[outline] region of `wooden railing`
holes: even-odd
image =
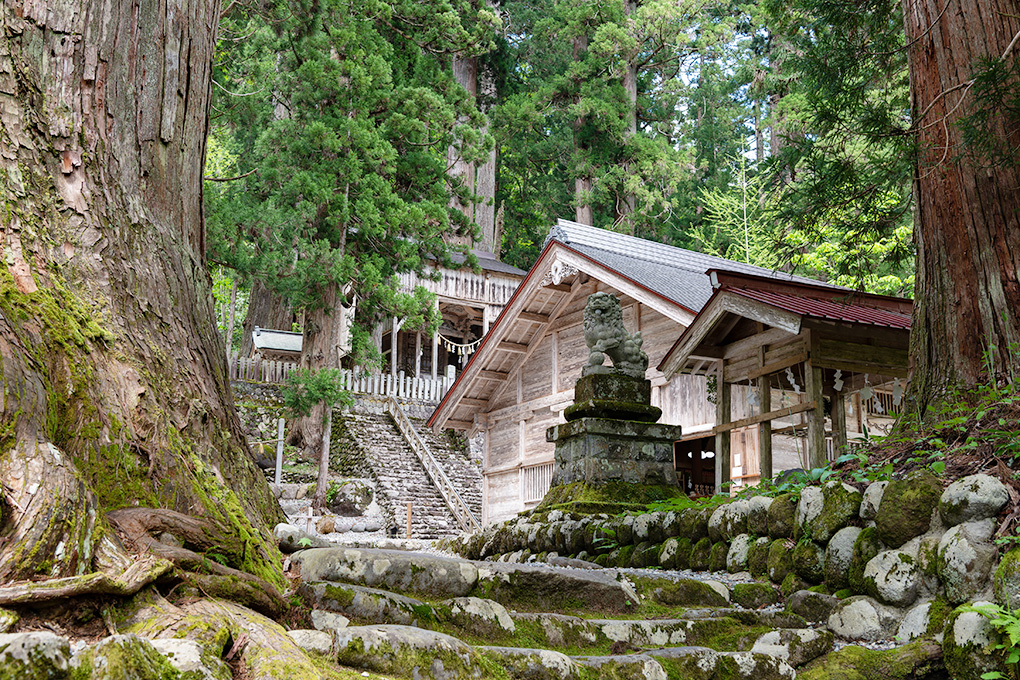
[[[555,463],[550,462],[521,468],[521,483],[523,502],[528,503],[541,501],[550,488]]]
[[[401,372],[397,375],[387,374],[373,374],[341,369],[342,387],[354,393],[381,396],[387,396],[431,402],[439,402],[453,384],[453,379],[445,376],[437,378],[408,376]],[[240,357],[235,355],[229,359],[230,380],[244,380],[274,383],[284,383],[290,374],[298,368],[298,363]]]
[[[391,396],[386,399],[386,407],[402,435],[416,455],[456,519],[463,531],[481,531],[481,525],[442,468],[435,459],[426,443],[421,437],[411,421],[405,413],[396,399]]]

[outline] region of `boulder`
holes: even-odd
[[[772,539],[788,538],[793,536],[798,504],[793,494],[783,494],[774,499],[768,510],[768,534]]]
[[[711,541],[707,537],[699,540],[692,547],[690,558],[690,569],[697,571],[703,571],[709,568],[709,560],[712,547]]]
[[[924,678],[945,678],[952,677],[961,680],[965,677],[976,680],[978,676],[946,676],[942,663],[942,651],[937,643],[929,639],[924,639],[890,649],[872,650],[859,645],[847,645],[810,663],[805,667],[798,670],[798,680],[910,680]]]
[[[331,545],[328,541],[310,534],[293,525],[285,523],[279,523],[274,528],[274,536],[279,543],[280,550],[286,553],[292,553],[309,548],[326,548]]]
[[[743,533],[747,533],[747,520],[749,509],[748,501],[740,499],[718,507],[712,514],[709,520],[708,527],[709,537],[713,542],[730,541],[736,536]]]
[[[1009,495],[1005,485],[999,480],[986,474],[976,474],[959,479],[948,486],[942,494],[939,501],[939,514],[947,526],[953,526],[966,522],[978,521],[995,517],[1009,501]]]
[[[633,526],[634,538],[635,542],[647,541],[651,543],[660,543],[664,540],[663,527],[663,521],[665,513],[658,512],[640,514],[636,517]]]
[[[829,541],[834,534],[858,517],[863,495],[856,489],[844,483],[836,481],[829,481],[822,487],[823,503],[821,510],[814,519],[806,523],[805,530],[812,540],[823,544]]]
[[[513,613],[513,619],[517,622],[522,622],[525,626],[538,641],[541,645],[557,648],[574,648],[589,647],[605,640],[598,627],[588,620],[577,617],[550,613]]]
[[[881,504],[875,519],[879,539],[890,548],[898,548],[911,539],[925,533],[930,527],[932,516],[938,504],[942,492],[940,480],[929,472],[914,472],[905,479],[890,481],[883,494]]]
[[[333,652],[333,637],[330,633],[319,630],[296,629],[286,632],[299,648],[307,652],[320,655],[326,657],[331,656]]]
[[[887,481],[877,481],[868,485],[863,494],[859,513],[859,517],[866,522],[875,520],[886,488],[889,482]]]
[[[681,527],[681,512],[676,510],[665,513],[662,524],[663,528],[663,535],[665,539],[682,536]]]
[[[511,608],[518,602],[539,602],[548,607],[557,608],[568,608],[580,605],[592,610],[622,612],[638,603],[638,597],[629,582],[617,580],[614,574],[598,570],[555,568],[537,564],[531,565],[520,565],[481,562],[477,564],[477,586],[485,596]]]
[[[792,546],[789,545],[788,539],[778,539],[771,542],[769,549],[767,560],[767,566],[768,578],[775,583],[781,583],[791,571],[793,566],[791,555]]]
[[[337,548],[316,548],[297,552],[290,559],[301,566],[301,579],[306,582],[321,581],[337,581],[398,591],[409,591],[442,598],[464,596],[470,593],[478,582],[478,569],[474,563],[461,559],[391,550]]]
[[[764,634],[757,639],[751,649],[752,652],[766,654],[777,657],[794,667],[798,667],[832,651],[834,647],[834,637],[832,633],[824,630],[802,629],[780,629]]]
[[[506,608],[497,602],[487,599],[472,597],[465,597],[446,600],[440,603],[438,608],[443,614],[443,618],[462,630],[466,631],[478,637],[490,639],[514,633],[516,629],[514,622]]]
[[[807,621],[814,623],[827,621],[839,603],[838,599],[833,596],[806,590],[799,590],[790,595],[787,601],[787,609],[791,612],[802,617]]]
[[[849,573],[849,579],[850,589],[855,593],[862,594],[867,592],[867,586],[864,579],[864,572],[867,565],[884,547],[878,537],[877,528],[869,527],[859,533],[853,547]]]
[[[904,616],[896,635],[897,640],[904,642],[910,642],[919,638],[935,635],[939,633],[944,623],[944,615],[939,617],[939,612],[945,605],[944,601],[929,600],[916,605],[909,609]]]
[[[13,634],[0,634],[0,678],[9,678],[13,680],[23,678],[66,678],[70,667],[71,654],[68,640],[49,632],[28,632]]]
[[[764,606],[775,604],[779,601],[779,595],[773,586],[765,583],[738,583],[733,586],[731,598],[734,603],[743,607],[750,609],[757,609]]]
[[[328,631],[341,629],[347,627],[350,623],[350,619],[340,614],[323,609],[312,609],[310,616],[313,627],[317,630],[322,631]]]
[[[741,534],[733,538],[726,556],[726,570],[731,573],[734,573],[748,570],[748,556],[750,548],[753,544],[753,540],[749,534]]]
[[[465,643],[449,635],[413,627],[396,625],[349,626],[337,633],[338,662],[342,665],[387,674],[418,678],[431,678],[437,680],[454,680],[485,677],[485,671],[480,654]]]
[[[808,590],[813,585],[802,578],[792,571],[786,575],[779,588],[781,595],[787,598],[801,590]]]
[[[825,552],[824,548],[813,541],[805,538],[797,543],[791,554],[792,567],[794,572],[806,581],[813,584],[821,583],[824,577]]]
[[[388,591],[338,583],[318,582],[299,586],[299,593],[316,608],[313,613],[318,610],[340,614],[361,621],[381,623],[395,623],[409,625],[418,623],[423,615],[432,618],[436,618],[432,608],[418,600]],[[326,619],[320,619],[324,624]]]
[[[894,609],[886,606],[867,596],[856,596],[838,602],[828,620],[828,628],[838,636],[852,640],[876,640],[888,638],[897,629],[900,619],[899,613]]]
[[[677,569],[677,549],[679,542],[677,538],[668,538],[662,545],[658,555],[658,566],[663,569]]]
[[[327,506],[331,512],[341,516],[359,516],[364,514],[372,503],[374,496],[374,490],[371,485],[363,481],[355,479],[348,479],[331,485],[327,493]]]
[[[854,545],[861,531],[859,527],[845,527],[834,534],[826,546],[824,562],[824,580],[827,586],[833,591],[849,587],[850,583],[849,577]]]
[[[169,659],[155,649],[149,640],[130,634],[126,635],[118,634],[103,639],[74,656],[71,662],[73,677],[85,677],[91,680],[120,680],[128,678],[132,680],[162,680],[178,676],[178,672]],[[28,675],[14,675],[19,678],[33,678]]]
[[[712,545],[710,552],[708,569],[713,572],[725,571],[727,566],[727,556],[729,552],[729,546],[726,542],[720,541]]]
[[[714,581],[702,581],[690,579],[683,579],[673,582],[662,579],[651,591],[652,599],[657,603],[669,606],[694,607],[701,606],[725,606],[729,600],[729,593],[725,586],[720,589],[712,584],[721,585]]]
[[[687,508],[680,512],[679,526],[680,530],[679,536],[688,538],[693,545],[703,538],[708,537],[708,521],[712,511],[710,508]]]
[[[748,550],[747,569],[754,578],[759,579],[768,579],[768,557],[770,541],[768,537],[762,537],[755,540],[750,546]]]
[[[632,655],[594,656],[581,656],[573,657],[573,661],[579,666],[591,669],[594,673],[594,677],[599,677],[641,680],[668,680],[668,676],[663,668],[656,660],[645,654],[636,654]]]
[[[797,505],[794,526],[793,538],[798,539],[806,533],[810,533],[811,528],[821,514],[824,507],[824,494],[821,488],[816,486],[809,486],[802,489],[800,499]]]
[[[998,557],[998,548],[990,541],[996,529],[994,519],[985,519],[955,525],[943,535],[938,544],[937,553],[937,572],[945,590],[946,598],[953,603],[960,603],[979,595],[988,588],[989,579]]]
[[[685,643],[692,624],[688,621],[679,619],[659,619],[655,620],[589,620],[589,623],[597,627],[601,636],[610,641],[645,647],[659,647],[669,645],[676,645]]]
[[[748,502],[748,533],[757,536],[768,536],[768,512],[773,502],[773,498],[762,496],[754,496]]]
[[[647,655],[660,661],[676,677],[686,680],[711,680],[717,678],[725,678],[729,680],[793,680],[797,675],[792,666],[785,661],[773,655],[749,651],[733,652],[717,652],[704,647],[677,647],[648,651]]]
[[[19,621],[20,617],[16,612],[9,610],[0,608],[0,634],[6,633]]]
[[[945,667],[952,678],[981,678],[987,673],[1001,673],[992,677],[1009,677],[1002,654],[997,648],[1002,642],[1000,635],[991,624],[989,618],[979,612],[957,609],[949,617],[942,641],[942,648]],[[983,602],[976,602],[972,605],[978,607],[991,603]]]
[[[507,647],[482,646],[475,649],[496,662],[501,668],[505,669],[511,678],[526,678],[530,680],[579,680],[578,667],[571,658],[560,652],[550,650]]]
[[[677,541],[674,559],[674,569],[687,569],[691,568],[693,546],[691,540],[686,537],[680,537]]]
[[[884,604],[897,607],[907,607],[917,599],[921,573],[914,558],[906,553],[896,550],[888,550],[880,553],[869,561],[864,572],[864,580],[870,595]]]
[[[164,656],[181,675],[181,680],[232,680],[233,674],[230,668],[210,650],[204,647],[196,641],[183,639],[153,639],[149,642],[158,652]]]
[[[1001,605],[1010,609],[1017,608],[1020,603],[1020,547],[1014,547],[1003,555],[993,575],[993,585],[995,600]]]

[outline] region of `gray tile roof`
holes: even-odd
[[[546,241],[555,240],[632,280],[644,287],[669,299],[694,312],[700,311],[713,293],[709,278],[705,273],[708,269],[721,269],[768,277],[783,281],[791,281],[820,285],[817,280],[802,277],[679,248],[565,220],[559,220],[551,230]]]

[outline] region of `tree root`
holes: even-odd
[[[144,555],[119,574],[112,576],[102,571],[85,575],[52,579],[38,582],[22,582],[0,587],[0,606],[46,602],[87,595],[111,595],[128,596],[133,595],[146,586],[173,569],[173,564],[169,561],[153,555]]]
[[[182,574],[183,580],[191,582],[205,594],[235,601],[272,617],[278,616],[287,610],[288,603],[274,586],[257,576],[225,565],[187,548],[164,544],[153,538],[149,532],[169,532],[182,539],[185,544],[208,550],[221,550],[229,554],[236,554],[242,550],[231,550],[230,536],[207,521],[170,510],[142,508],[130,508],[107,513],[108,520],[137,546],[171,562],[182,571],[191,573]]]

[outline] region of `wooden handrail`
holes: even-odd
[[[466,531],[480,531],[482,527],[470,508],[457,491],[453,484],[432,454],[427,444],[422,438],[396,399],[389,395],[386,399],[386,407],[402,435],[418,458],[462,529]]]

